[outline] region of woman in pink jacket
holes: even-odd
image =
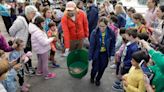
[[[45,79],[55,78],[56,76],[56,74],[54,73],[49,73],[48,70],[48,52],[49,52],[51,48],[50,47],[50,43],[55,39],[53,38],[48,38],[47,35],[43,29],[44,23],[44,18],[40,17],[36,17],[36,18],[33,25],[33,23],[30,23],[29,26],[29,31],[31,35],[31,39],[32,45],[33,50],[36,52],[38,60],[37,75],[42,75],[46,78]]]

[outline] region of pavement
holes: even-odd
[[[62,67],[58,68],[49,68],[51,72],[55,72],[57,75],[57,77],[53,79],[45,80],[43,77],[39,76],[34,76],[32,77],[26,76],[26,82],[30,83],[31,85],[30,92],[116,92],[111,90],[112,86],[112,85],[115,79],[116,79],[115,72],[115,71],[109,68],[109,64],[101,80],[101,85],[98,87],[93,84],[90,83],[90,77],[91,63],[90,61],[89,70],[87,74],[84,78],[80,79],[78,79],[74,78],[69,75],[66,63],[66,58],[62,57],[61,56],[61,51],[57,51],[56,56],[57,57],[55,57],[58,62],[58,64]],[[8,41],[10,38],[6,31],[5,26],[1,17],[0,18],[0,29],[2,33],[6,38]],[[36,56],[33,51],[33,55],[32,60],[34,66],[38,65],[37,64],[37,60]]]

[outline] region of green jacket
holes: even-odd
[[[155,65],[153,66],[149,66],[149,68],[153,71],[155,75],[152,82],[153,86],[155,86],[155,92],[164,92],[164,54],[161,53],[152,49],[149,51],[149,55],[150,55],[152,60],[154,61]]]

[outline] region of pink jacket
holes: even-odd
[[[53,38],[48,38],[46,33],[39,28],[34,24],[30,23],[29,26],[29,31],[31,35],[32,48],[36,53],[37,54],[42,54],[49,51],[50,49],[50,44],[53,40]]]

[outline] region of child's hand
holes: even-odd
[[[124,80],[123,83],[123,84],[126,88],[128,86],[128,82]]]
[[[56,36],[54,39],[55,43],[57,40]]]
[[[29,50],[26,54],[27,57],[32,57],[32,52],[30,51]]]
[[[12,48],[14,48],[14,50],[17,46],[17,44],[15,43],[13,43]]]
[[[150,81],[147,75],[144,74],[144,80],[145,84],[150,84]]]
[[[127,74],[126,74],[122,76],[122,80],[126,80],[127,78]]]
[[[23,64],[18,63],[20,64],[13,65],[15,66],[13,68],[16,70],[20,69],[22,65]]]

